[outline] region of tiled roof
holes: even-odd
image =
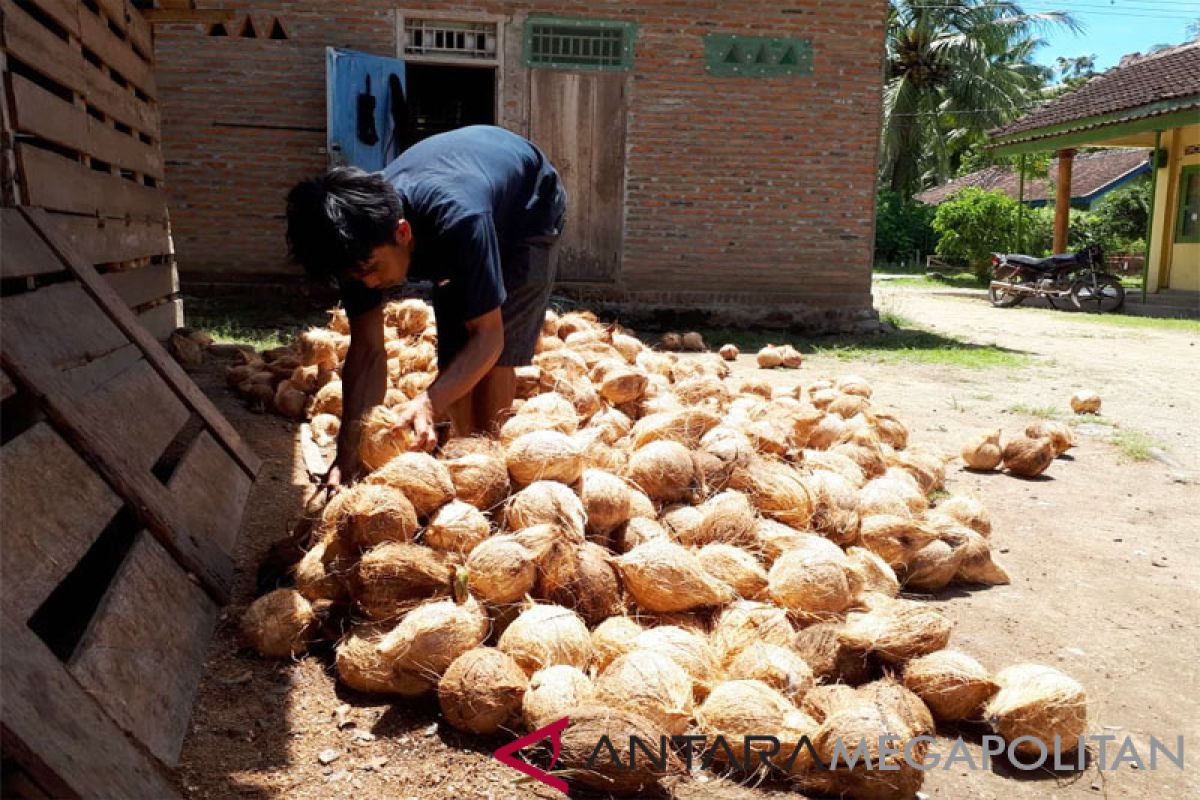
[[[1145,55],[1128,56],[1117,66],[1091,79],[1086,83],[1038,107],[1005,127],[991,132],[992,137],[1005,137],[1102,115],[1134,110],[1157,103],[1200,95],[1200,41]]]
[[[1148,171],[1148,149],[1112,149],[1076,155],[1072,169],[1072,198],[1078,200],[1089,198],[1134,172]],[[986,190],[999,190],[1015,199],[1019,199],[1019,177],[1015,171],[1006,167],[990,167],[966,175],[916,195],[916,199],[928,204],[940,204],[956,191],[968,187],[976,187]],[[1025,201],[1053,199],[1050,182],[1043,178],[1027,178],[1025,188]],[[1057,175],[1057,158],[1050,161],[1049,176]]]

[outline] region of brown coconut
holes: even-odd
[[[777,349],[781,360],[781,366],[791,369],[797,369],[801,367],[803,362],[802,354],[790,345],[786,344]]]
[[[959,651],[941,650],[908,662],[903,669],[903,684],[923,700],[937,720],[949,722],[979,719],[984,705],[999,688],[982,665],[972,657]]]
[[[914,559],[919,550],[937,538],[936,531],[922,522],[906,517],[894,515],[874,515],[863,517],[860,530],[861,545],[879,556],[894,569],[903,568]]]
[[[759,350],[756,356],[756,360],[759,368],[766,369],[771,369],[780,367],[783,363],[783,356],[779,348],[773,345],[767,345]]]
[[[585,510],[581,499],[565,485],[556,481],[535,481],[511,497],[505,509],[505,523],[510,530],[517,531],[545,524],[555,526],[571,539],[579,543],[584,542],[585,530]]]
[[[667,655],[648,649],[637,649],[616,659],[596,680],[596,695],[601,702],[639,714],[652,722],[661,733],[670,736],[679,736],[687,731],[693,712],[693,681],[686,671]]]
[[[876,592],[891,597],[898,596],[900,589],[900,583],[894,570],[880,557],[873,552],[862,547],[849,547],[846,552],[851,570],[857,573],[857,581],[861,587],[861,591]]]
[[[598,672],[602,672],[615,659],[636,649],[636,641],[645,629],[634,619],[623,616],[613,616],[597,625],[591,632],[593,659],[592,663]]]
[[[966,495],[952,495],[938,503],[934,510],[937,514],[951,518],[963,525],[972,529],[986,537],[991,535],[992,527],[991,517],[985,506],[976,498]]]
[[[786,648],[791,646],[796,636],[795,630],[785,610],[771,604],[748,601],[738,601],[723,610],[717,618],[713,628],[712,641],[723,663],[727,663],[747,647],[757,642],[772,644]]]
[[[748,498],[740,492],[728,490],[711,497],[697,508],[700,515],[696,528],[689,532],[689,538],[680,540],[685,544],[696,546],[712,543],[747,545],[754,541],[757,519]]]
[[[923,546],[908,563],[904,573],[904,587],[908,590],[918,592],[937,592],[953,581],[958,571],[962,558],[962,554],[940,539]]]
[[[645,347],[640,340],[634,336],[622,333],[614,333],[612,337],[612,346],[618,351],[628,364],[635,364],[638,355],[644,351]]]
[[[528,680],[528,687],[524,694],[521,707],[522,717],[525,727],[531,730],[537,730],[569,715],[575,707],[595,700],[596,692],[593,682],[581,669],[567,665],[555,665],[534,673]]]
[[[490,525],[486,516],[474,506],[459,500],[453,500],[440,508],[432,517],[422,536],[423,543],[436,550],[458,554],[465,554],[470,552],[490,535]]]
[[[433,683],[416,674],[393,669],[393,664],[379,653],[378,646],[385,632],[378,626],[358,626],[337,645],[335,665],[339,681],[357,691],[373,694],[386,694],[414,698],[431,693],[435,688]]]
[[[634,422],[625,414],[618,409],[610,407],[603,410],[592,417],[588,424],[588,428],[597,431],[597,439],[601,442],[608,445],[614,445],[630,433]]]
[[[632,517],[627,523],[616,530],[612,536],[613,549],[621,553],[627,553],[643,543],[656,539],[670,540],[670,535],[662,525],[653,519],[642,517]]]
[[[755,641],[730,661],[726,668],[727,677],[732,680],[759,680],[779,692],[794,704],[799,704],[807,692],[813,688],[815,681],[812,669],[793,649]]]
[[[310,415],[314,416],[325,413],[332,414],[340,418],[343,412],[342,384],[340,380],[331,381],[320,388],[314,396],[309,409]]]
[[[472,453],[448,460],[443,462],[450,475],[457,498],[483,511],[488,511],[500,505],[509,494],[510,484],[507,466],[502,458],[490,453]]]
[[[490,735],[515,724],[520,717],[523,698],[529,684],[528,677],[512,658],[495,648],[481,647],[463,653],[448,668],[438,684],[439,705],[447,721],[455,728],[470,733]]]
[[[341,602],[349,597],[348,574],[353,564],[354,555],[337,534],[332,532],[323,535],[293,568],[296,589],[310,601],[328,600],[334,602]]]
[[[652,520],[657,519],[658,514],[653,502],[645,493],[637,489],[630,488],[630,519],[639,517]]]
[[[677,502],[690,500],[699,485],[694,463],[689,450],[677,442],[664,440],[652,442],[636,450],[630,459],[627,471],[628,478],[652,499],[661,502]]]
[[[765,459],[757,459],[748,466],[735,471],[730,482],[730,487],[746,494],[757,510],[764,515],[788,526],[803,530],[811,520],[814,508],[812,495],[797,471],[783,462]]]
[[[617,745],[617,764],[611,755],[603,752],[595,756],[597,743],[606,737],[611,743],[628,742],[635,736],[654,750],[664,733],[657,724],[636,713],[604,703],[594,702],[577,706],[568,713],[571,723],[562,734],[559,768],[570,771],[573,781],[587,788],[618,796],[658,796],[665,778],[683,774],[685,769],[682,760],[668,747],[664,761],[646,757],[641,753],[630,766],[627,750]]]
[[[384,318],[386,326],[395,327],[398,337],[418,336],[423,333],[432,321],[432,310],[428,304],[421,300],[411,298],[400,301],[388,302],[384,308]]]
[[[619,404],[633,402],[642,397],[646,390],[647,378],[644,373],[625,365],[619,365],[603,370],[596,388],[602,398],[611,404]]]
[[[272,406],[281,415],[293,419],[305,419],[305,413],[308,402],[308,394],[296,388],[290,380],[282,380],[276,388]]]
[[[615,475],[598,469],[589,469],[584,471],[579,488],[579,493],[585,512],[587,533],[592,536],[606,536],[629,519],[630,507],[630,490],[628,485]]]
[[[468,597],[459,602],[454,599],[434,601],[419,606],[408,612],[398,625],[379,642],[378,649],[382,657],[391,661],[395,668],[425,677],[440,677],[459,655],[483,644],[488,634],[489,622],[488,616],[473,598]]]
[[[988,585],[1004,585],[1011,582],[1009,575],[1002,565],[994,560],[988,540],[972,529],[960,528],[956,531],[958,538],[952,543],[948,540],[959,554],[959,563],[956,579],[961,582]]]
[[[883,513],[897,513],[887,510],[894,507],[889,498],[897,498],[904,504],[904,510],[913,514],[918,514],[928,509],[928,499],[906,472],[899,470],[898,475],[904,475],[903,479],[886,475],[872,479],[859,491],[859,512],[864,515]]]
[[[1054,446],[1056,455],[1062,455],[1074,446],[1073,436],[1070,427],[1060,422],[1045,420],[1039,420],[1029,425],[1024,432],[1026,436],[1033,439],[1042,438],[1049,438]]]
[[[862,752],[868,757],[866,761],[860,758],[853,767],[848,767],[844,758],[840,759],[838,769],[830,771],[816,770],[804,777],[800,784],[810,791],[865,800],[894,800],[914,797],[923,784],[924,772],[916,767],[924,757],[928,747],[921,743],[910,749],[912,763],[905,759],[902,746],[910,737],[910,732],[902,729],[893,730],[896,720],[890,720],[881,709],[865,703],[836,711],[821,724],[812,740],[817,757],[824,763],[831,764],[839,747],[842,753]],[[881,743],[888,735],[901,738],[901,753],[884,758],[885,768],[881,769]],[[813,781],[815,785],[806,785],[805,780]]]
[[[687,672],[693,683],[693,692],[696,699],[702,700],[724,677],[720,658],[707,636],[702,633],[673,625],[662,625],[644,631],[635,641],[635,649],[648,651],[667,656]]]
[[[907,445],[909,433],[908,428],[895,416],[887,414],[872,414],[871,421],[881,441],[899,450],[904,449]]]
[[[455,488],[451,474],[445,465],[424,452],[406,452],[398,455],[368,476],[366,480],[367,484],[378,484],[391,486],[401,490],[410,501],[420,518],[427,518],[455,497]]]
[[[1010,440],[1003,450],[1004,470],[1021,477],[1035,477],[1045,471],[1055,459],[1056,455],[1054,444],[1050,439],[1034,439],[1023,437]]]
[[[869,612],[850,614],[838,640],[856,652],[875,654],[888,663],[899,664],[944,648],[949,640],[952,622],[940,612],[922,603],[897,599]]]
[[[853,395],[869,398],[873,395],[872,386],[863,378],[857,375],[846,375],[838,378],[835,385],[838,390],[844,394]]]
[[[722,346],[719,351],[719,355],[726,361],[735,361],[740,354],[740,352],[736,345],[727,343]]]
[[[723,543],[712,543],[700,548],[696,555],[701,565],[708,574],[729,586],[741,598],[753,600],[762,599],[766,592],[768,581],[767,572],[755,556],[740,547]]]
[[[528,675],[550,666],[560,664],[586,669],[591,659],[591,637],[581,618],[572,609],[550,604],[530,605],[509,625],[499,639],[498,647],[513,657]]]
[[[1034,664],[1019,664],[1000,671],[994,678],[1000,689],[985,706],[984,715],[992,729],[1010,743],[1023,736],[1033,737],[1051,748],[1057,736],[1060,740],[1062,752],[1074,752],[1079,738],[1087,733],[1087,696],[1081,684],[1055,668]],[[1024,741],[1016,745],[1017,753],[1028,756],[1038,755],[1037,742]]]
[[[831,618],[847,609],[853,600],[849,578],[849,562],[840,547],[821,537],[809,535],[795,547],[781,554],[768,572],[768,593],[775,603],[792,611],[799,619],[811,621]]]
[[[310,425],[314,442],[320,447],[325,447],[336,443],[340,430],[340,419],[332,414],[319,414],[311,420]]]
[[[385,406],[375,406],[363,417],[359,447],[359,455],[365,467],[372,471],[383,467],[386,463],[402,453],[411,449],[411,433],[401,426],[397,415]]]
[[[826,682],[839,682],[855,685],[868,681],[872,675],[872,666],[866,654],[852,649],[839,639],[843,628],[840,623],[824,622],[806,626],[797,633],[791,643],[792,649],[811,667],[816,678]]]
[[[581,475],[583,467],[580,450],[570,437],[557,431],[538,431],[523,435],[511,443],[506,450],[506,463],[512,479],[523,486],[539,481],[556,481],[566,484],[574,483]]]
[[[373,620],[397,619],[408,610],[434,596],[449,594],[452,569],[450,561],[442,554],[423,546],[409,543],[389,542],[373,548],[363,555],[350,574],[350,584],[352,595],[363,614]]]
[[[1099,395],[1093,391],[1087,390],[1082,390],[1073,394],[1070,400],[1070,405],[1075,414],[1099,414],[1102,405],[1102,401]]]
[[[348,533],[351,542],[359,548],[369,548],[381,543],[391,541],[407,542],[412,540],[420,526],[415,509],[403,492],[391,486],[371,484],[358,484],[338,494],[346,494],[345,511],[349,518]]]
[[[789,716],[799,712],[794,705],[779,692],[761,680],[729,680],[718,686],[696,710],[696,722],[701,732],[711,737],[723,736],[736,761],[746,763],[746,737],[775,735],[785,728]],[[768,746],[767,741],[750,745],[753,752],[764,752]],[[728,755],[722,747],[713,751],[717,759],[727,759]],[[752,765],[755,758],[751,755]]]
[[[967,467],[972,470],[987,471],[996,469],[1002,461],[1001,432],[998,428],[991,432],[980,434],[968,440],[963,446],[961,453],[962,458]]]
[[[641,608],[654,612],[675,612],[728,603],[734,598],[731,589],[705,572],[699,560],[685,548],[666,539],[651,539],[615,560],[627,591]]]
[[[768,564],[773,564],[783,553],[800,545],[815,534],[800,531],[769,519],[760,519],[756,527],[754,549],[759,552]]]
[[[566,434],[574,433],[579,428],[579,416],[573,403],[556,390],[539,394],[529,399],[517,413],[517,417],[541,418],[541,430],[556,430]]]
[[[819,723],[838,711],[858,707],[864,705],[864,699],[853,686],[842,683],[815,685],[805,695],[800,705],[800,709]]]
[[[574,609],[589,624],[597,624],[611,617],[624,613],[624,592],[610,553],[606,548],[589,541],[577,549],[569,580],[561,581],[546,594],[545,599],[553,603]]]
[[[634,425],[630,435],[634,449],[639,449],[653,442],[661,440],[675,441],[690,449],[699,446],[701,438],[721,422],[720,416],[705,408],[692,408],[654,414],[642,418]]]
[[[260,655],[270,658],[289,658],[302,654],[307,648],[317,626],[316,615],[309,601],[295,589],[280,588],[260,597],[250,604],[241,619],[240,633],[244,645],[255,649]]]
[[[863,397],[855,395],[842,394],[831,403],[826,410],[828,414],[835,414],[845,419],[849,419],[870,410],[870,401]]]
[[[339,343],[342,337],[338,334],[332,331],[320,328],[311,328],[301,333],[297,338],[300,360],[303,365],[318,365],[333,369],[337,367],[338,361]]]
[[[806,478],[805,482],[814,499],[814,512],[809,524],[812,528],[839,545],[846,546],[857,540],[861,521],[858,495],[852,483],[841,474],[820,468]]]
[[[537,556],[510,533],[482,540],[470,553],[466,561],[471,591],[484,601],[495,604],[515,603],[533,590],[537,577]]]

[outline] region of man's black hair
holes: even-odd
[[[302,181],[291,189],[287,197],[287,238],[290,256],[312,277],[325,281],[334,281],[365,263],[374,248],[395,242],[395,226],[403,214],[402,200],[392,186],[379,173],[370,173],[355,167],[336,167],[318,177]]]

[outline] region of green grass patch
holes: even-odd
[[[1119,422],[1097,415],[1083,415],[1075,414],[1067,421],[1070,426],[1075,427],[1088,424],[1104,426],[1114,428],[1120,427]]]
[[[327,302],[300,294],[284,292],[268,293],[265,299],[263,290],[248,286],[244,291],[226,293],[219,296],[186,296],[184,300],[186,323],[190,328],[206,332],[218,342],[251,346],[260,350],[286,345],[299,333],[310,326],[328,324]]]
[[[248,327],[231,318],[214,318],[188,314],[188,327],[208,333],[218,343],[252,346],[259,351],[282,346],[288,343],[291,338],[283,330]]]
[[[1147,461],[1153,459],[1152,449],[1160,447],[1156,440],[1144,433],[1134,430],[1117,430],[1110,439],[1126,456],[1135,461]]]
[[[1032,406],[1021,403],[1010,406],[1005,410],[1009,413],[1027,415],[1047,419],[1055,419],[1064,416],[1065,412],[1054,406]]]
[[[993,394],[980,394],[972,395],[970,399],[978,401],[987,402],[992,401],[996,398]]]
[[[1071,315],[1071,321],[1078,321],[1091,324],[1132,329],[1178,331],[1200,335],[1200,320],[1135,316],[1123,314],[1098,314],[1083,313]]]
[[[901,277],[880,277],[894,275],[898,273],[875,273],[874,280],[878,285],[886,287],[921,288],[929,289],[948,288],[959,288],[980,289],[986,286],[972,273],[966,272],[958,273],[941,273],[944,277],[936,278],[925,275],[905,275]]]

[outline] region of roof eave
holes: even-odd
[[[1143,105],[1109,113],[1012,133],[995,135],[989,148],[999,155],[1010,155],[1092,144],[1101,144],[1107,140],[1140,132],[1166,129],[1191,124],[1200,124],[1200,94]]]

